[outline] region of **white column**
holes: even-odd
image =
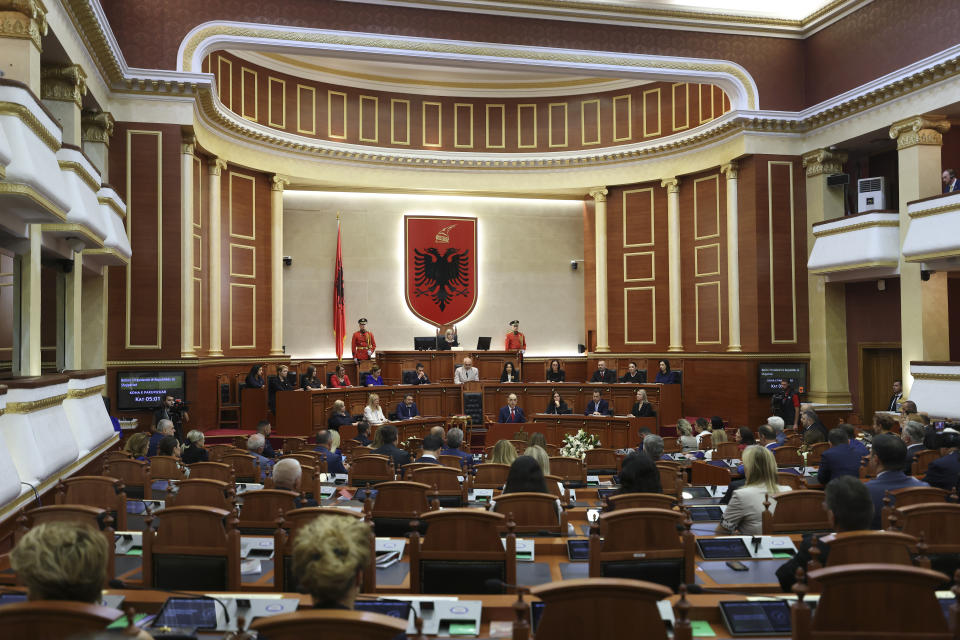
[[[41,225],[32,223],[28,228],[28,237],[14,261],[14,317],[15,325],[13,375],[18,376],[41,376]]]
[[[210,288],[209,303],[209,356],[222,356],[221,320],[221,172],[227,165],[224,160],[217,158],[208,165],[209,193],[208,259],[209,283]]]
[[[184,130],[181,148],[181,311],[181,357],[188,358],[196,357],[194,342],[194,298],[193,285],[194,263],[193,212],[194,180],[194,138],[191,132]]]
[[[101,174],[103,183],[109,183],[109,146],[114,127],[114,118],[110,112],[82,112],[81,120],[82,142],[82,150],[90,159]]]
[[[283,257],[283,191],[289,180],[275,175],[272,180],[271,205],[271,266],[272,334],[270,355],[283,355],[283,350]]]
[[[738,206],[738,165],[736,161],[732,161],[721,166],[721,172],[726,174],[726,186],[727,200],[726,204],[727,230],[727,242],[728,316],[729,337],[727,351],[732,352],[741,352],[740,310],[739,239]]]
[[[64,368],[70,370],[82,368],[82,327],[83,323],[82,308],[83,272],[83,252],[73,252],[73,269],[65,275],[64,316]]]
[[[674,177],[662,180],[662,187],[666,187],[668,194],[668,261],[670,332],[668,351],[673,353],[683,351],[682,340],[681,268],[679,240],[679,179]]]
[[[610,352],[608,329],[608,291],[607,268],[607,208],[606,197],[609,191],[604,187],[596,187],[589,192],[595,203],[595,247],[596,303],[596,352]]]
[[[34,94],[40,95],[42,37],[48,34],[47,15],[48,11],[44,3],[38,0],[4,0],[0,5],[0,59],[5,79],[20,81],[27,85]]]
[[[41,69],[41,98],[44,104],[53,114],[62,127],[62,140],[63,144],[81,145],[81,112],[83,97],[87,94],[86,74],[80,65],[66,64],[44,64]]]

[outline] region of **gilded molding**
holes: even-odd
[[[819,238],[868,228],[881,227],[886,227],[899,228],[899,220],[879,220],[877,221],[864,222],[836,228],[823,230],[822,231],[814,230],[812,236]]]
[[[9,402],[6,404],[5,413],[10,414],[24,414],[36,412],[60,405],[67,398],[67,394],[63,394],[33,401],[21,402]]]
[[[824,275],[834,273],[845,272],[863,269],[874,268],[890,268],[895,269],[899,263],[895,260],[891,261],[868,261],[856,263],[840,265],[832,267],[827,267],[819,269],[808,269],[808,273],[815,275]]]
[[[950,122],[944,116],[936,115],[919,115],[896,122],[892,125],[889,131],[890,139],[897,139],[897,149],[900,150],[919,145],[929,145],[938,146],[942,145],[942,134],[947,132],[950,128]]]
[[[727,180],[737,180],[739,173],[739,166],[738,162],[734,160],[730,162],[722,164],[720,167],[720,171],[726,175]]]
[[[61,0],[72,22],[77,33],[84,42],[94,61],[104,77],[113,82],[119,81],[123,79],[122,67],[118,58],[111,46],[94,12],[89,0]]]
[[[290,180],[277,175],[273,175],[271,181],[271,190],[280,192],[284,191],[285,187],[290,184]]]
[[[117,203],[113,198],[102,196],[98,197],[98,201],[101,205],[105,205],[111,208],[122,220],[126,221],[126,211],[121,207]]]
[[[28,185],[19,183],[0,182],[0,196],[6,195],[13,196],[21,196],[33,201],[61,220],[66,220],[66,212],[47,198]]]
[[[130,259],[121,254],[115,249],[111,247],[101,247],[103,248],[87,249],[81,252],[85,256],[105,256],[115,258],[123,265],[128,265]]]
[[[908,216],[912,219],[920,218],[947,213],[955,211],[960,211],[960,203],[955,203],[953,204],[930,208],[918,211],[908,212]]]
[[[292,359],[288,356],[282,357],[274,356],[262,356],[258,357],[233,357],[229,358],[219,357],[203,357],[163,360],[136,360],[106,361],[106,368],[153,366],[172,366],[192,368],[197,368],[205,364],[215,365],[253,363],[288,363]]]
[[[960,381],[960,374],[934,373],[924,373],[910,373],[915,380],[919,379],[924,380],[953,381]]]
[[[41,38],[48,34],[47,9],[41,0],[0,0],[0,37],[30,39],[38,51],[42,51]]]
[[[0,115],[16,117],[22,121],[55,153],[60,149],[61,145],[59,138],[50,133],[43,125],[37,117],[25,106],[17,103],[5,102],[0,102]]]
[[[680,180],[675,177],[673,178],[663,179],[661,182],[661,186],[667,189],[668,194],[675,194],[679,192],[679,186]]]
[[[66,395],[67,399],[79,399],[95,395],[100,395],[103,391],[106,385],[100,385],[84,389],[69,389]]]
[[[608,189],[605,187],[595,187],[588,192],[595,202],[607,202]]]
[[[208,173],[211,175],[220,176],[223,170],[227,169],[227,162],[220,158],[214,158],[208,165]]]
[[[805,169],[806,177],[810,178],[820,175],[829,175],[842,172],[842,168],[848,157],[847,153],[825,149],[818,149],[806,153],[801,156],[802,164]]]
[[[72,102],[82,108],[82,99],[87,93],[86,74],[80,65],[72,64],[67,65],[61,64],[53,64],[41,66],[41,99]]]
[[[82,236],[88,240],[93,242],[99,246],[103,245],[104,239],[83,225],[75,223],[54,223],[52,224],[41,224],[41,230],[44,232],[56,233],[58,234],[69,233]]]
[[[110,112],[105,112],[83,111],[81,118],[82,139],[85,141],[105,144],[109,146],[111,136],[113,135],[115,120]]]
[[[63,160],[59,160],[59,167],[64,171],[70,171],[76,173],[87,186],[95,193],[101,188],[101,183],[92,176],[87,171],[79,162]]]

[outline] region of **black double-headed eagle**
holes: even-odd
[[[431,247],[422,252],[415,248],[415,294],[419,296],[429,294],[442,312],[454,297],[458,295],[468,296],[469,270],[469,249],[461,250],[449,247],[442,256],[436,248]]]

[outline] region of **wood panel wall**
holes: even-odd
[[[728,291],[726,250],[727,242],[726,219],[726,190],[725,177],[716,168],[706,172],[685,177],[681,180],[679,196],[680,243],[682,287],[683,343],[685,350],[699,352],[724,352],[729,343],[728,322]]]

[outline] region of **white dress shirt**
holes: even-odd
[[[364,408],[364,417],[367,422],[371,424],[379,424],[387,421],[384,415],[381,407],[378,406],[374,411],[369,405]]]

